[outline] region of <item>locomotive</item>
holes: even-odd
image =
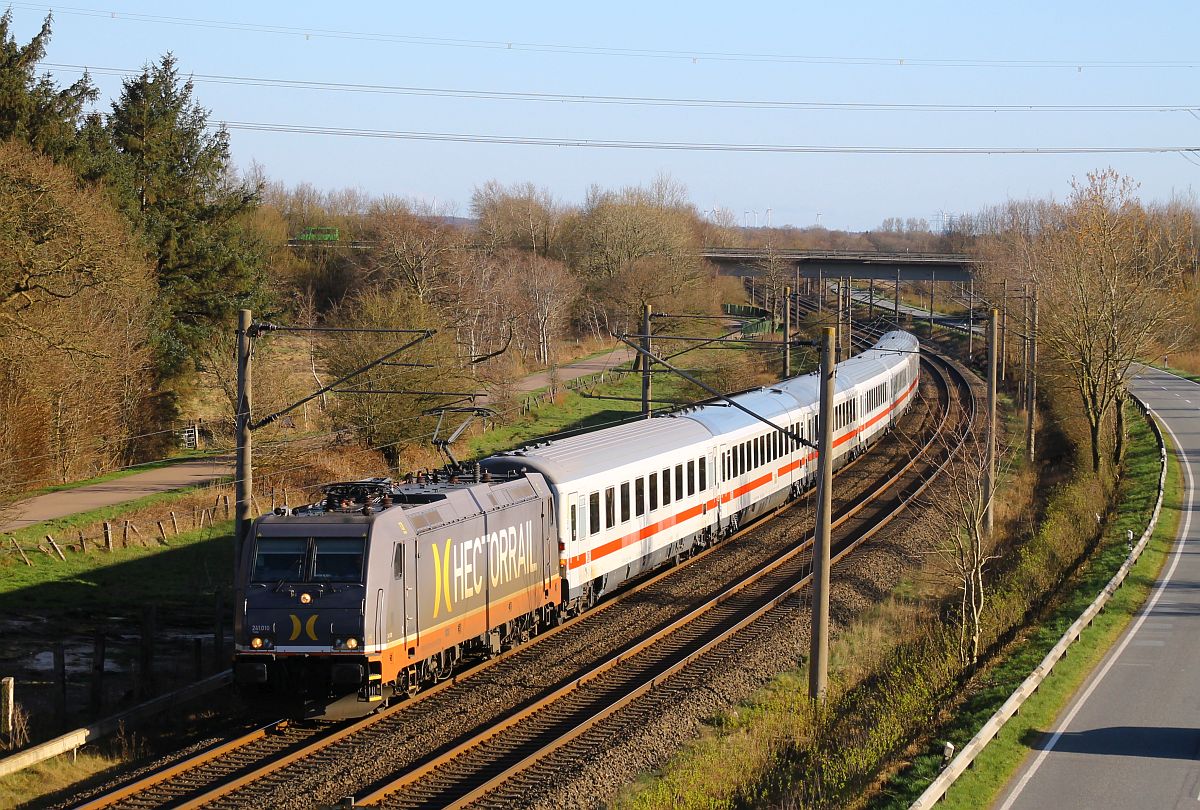
[[[293,713],[329,718],[368,713],[386,701],[446,678],[465,660],[493,655],[588,608],[617,586],[666,562],[684,558],[812,486],[817,474],[816,451],[741,411],[717,401],[568,438],[547,441],[483,459],[472,471],[345,482],[327,486],[321,502],[257,518],[237,566],[234,680],[251,695],[291,700]],[[868,350],[836,366],[833,452],[836,469],[883,436],[912,402],[919,380],[919,347],[915,336],[890,331]],[[811,442],[817,437],[818,377],[812,372],[734,397],[745,408]]]

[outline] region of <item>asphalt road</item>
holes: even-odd
[[[1146,605],[1074,697],[1050,732],[1030,741],[1031,753],[995,806],[1003,810],[1014,808],[1200,808],[1200,531],[1200,520],[1192,520],[1197,503],[1196,483],[1200,478],[1200,385],[1145,367],[1132,387],[1163,421],[1172,437],[1184,472],[1184,509],[1176,544]]]

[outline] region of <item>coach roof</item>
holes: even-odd
[[[711,439],[711,433],[695,421],[669,417],[640,420],[572,437],[556,440],[484,459],[484,467],[507,468],[516,463],[544,473],[555,485],[614,470],[632,464],[643,463],[651,457],[705,443]]]

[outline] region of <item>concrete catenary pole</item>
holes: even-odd
[[[784,294],[783,333],[783,375],[785,379],[791,377],[791,321],[792,291],[790,287],[785,287]]]
[[[642,378],[642,414],[646,419],[651,417],[652,384],[651,363],[649,359],[652,350],[650,335],[652,307],[646,303],[643,308],[642,331],[642,346],[645,353],[641,358]]]
[[[811,645],[809,665],[809,697],[814,700],[823,700],[827,689],[831,520],[833,406],[835,384],[834,367],[834,336],[832,328],[823,328],[820,367],[820,394],[818,418],[818,482],[813,572],[811,636]]]
[[[842,286],[841,280],[839,278],[837,290],[837,304],[835,308],[836,315],[835,324],[835,335],[834,362],[838,362],[842,359],[843,343],[843,329]]]
[[[846,317],[847,333],[845,345],[845,357],[848,358],[853,354],[852,348],[853,342],[853,314],[852,310],[853,298],[853,281],[852,277],[847,277],[846,282],[846,291],[845,295],[846,303]]]
[[[1038,294],[1035,286],[1032,294],[1029,345],[1029,357],[1027,373],[1026,400],[1027,423],[1026,428],[1026,456],[1029,461],[1035,460],[1035,434],[1036,384],[1038,309]]]
[[[1008,352],[1007,329],[1007,306],[1008,292],[1007,279],[1003,279],[1002,302],[1000,319],[1000,376],[999,378],[1002,383],[1007,381],[1007,362]]]
[[[985,474],[982,489],[984,500],[983,528],[986,535],[990,536],[993,529],[994,521],[992,493],[995,489],[996,457],[998,354],[998,310],[992,307],[989,314],[987,338],[988,369],[987,414]]]
[[[968,363],[973,359],[974,328],[973,307],[974,303],[973,282],[973,278],[969,285],[968,308]]]
[[[817,275],[817,314],[820,315],[823,313],[823,306],[825,294],[825,283],[822,270],[818,268]]]
[[[252,445],[251,430],[252,396],[251,334],[252,316],[251,310],[243,309],[239,311],[237,335],[237,392],[236,433],[235,531],[234,560],[235,571],[239,563],[244,542],[248,542],[251,521],[252,487]]]
[[[935,302],[934,298],[935,294],[936,278],[935,273],[931,272],[931,277],[929,287],[929,305],[928,309],[929,323],[929,334],[932,339],[934,324],[934,312]]]
[[[899,268],[896,269],[896,279],[894,293],[894,316],[897,327],[899,327],[900,319],[900,296],[901,272]]]

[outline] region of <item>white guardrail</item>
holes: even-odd
[[[43,761],[65,753],[74,751],[86,744],[118,732],[122,726],[167,710],[179,703],[198,697],[221,688],[232,682],[232,672],[225,671],[172,692],[168,693],[82,728],[77,729],[43,743],[27,748],[0,760],[0,777],[6,776]]]
[[[1166,458],[1165,445],[1160,428],[1144,402],[1137,400],[1142,408],[1158,442],[1160,453],[1160,475],[1157,500],[1147,527],[1123,564],[1097,597],[1070,627],[1041,662],[911,806],[911,810],[923,810],[934,807],[945,795],[951,786],[973,763],[976,758],[1048,676],[1057,662],[1066,655],[1069,646],[1077,640],[1084,628],[1088,626],[1124,581],[1146,546],[1157,524],[1163,501],[1166,473]]]

